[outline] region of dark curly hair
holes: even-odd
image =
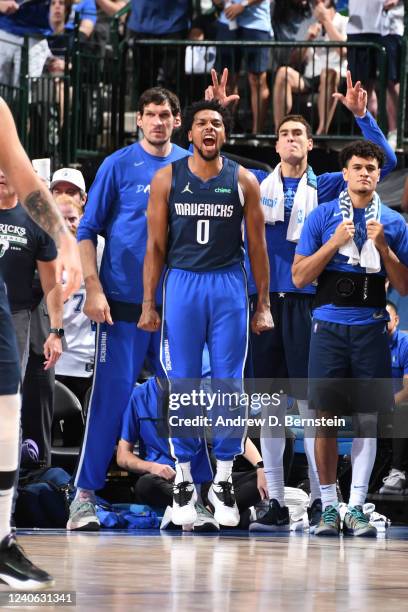
[[[372,142],[367,140],[358,140],[347,145],[340,151],[339,160],[342,168],[346,168],[351,158],[354,156],[360,157],[365,159],[372,158],[377,159],[379,168],[383,168],[385,157],[383,150],[378,146]]]
[[[152,104],[161,105],[168,102],[173,116],[178,116],[181,112],[180,103],[178,97],[174,93],[167,89],[160,87],[154,87],[144,91],[141,95],[138,101],[138,111],[142,116],[146,105]]]
[[[228,109],[224,107],[216,100],[201,100],[192,104],[186,109],[183,120],[183,123],[186,133],[191,130],[195,115],[200,111],[205,110],[212,110],[217,112],[221,115],[225,129],[226,134],[229,134],[231,126],[231,115]]]

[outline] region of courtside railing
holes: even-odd
[[[375,44],[336,42],[322,43],[234,42],[208,41],[130,40],[121,33],[123,18],[129,9],[125,7],[112,18],[109,49],[96,49],[80,42],[77,28],[74,38],[73,45],[66,57],[64,71],[59,75],[44,73],[36,77],[30,76],[28,39],[21,47],[19,79],[6,83],[0,83],[0,94],[9,103],[16,118],[21,139],[31,157],[51,156],[59,164],[72,164],[84,159],[108,154],[138,137],[136,119],[137,99],[144,88],[160,84],[169,87],[179,96],[183,107],[193,101],[201,98],[210,81],[209,73],[218,52],[227,48],[231,53],[230,75],[236,79],[240,102],[234,109],[235,124],[230,138],[243,143],[255,139],[259,143],[274,142],[275,135],[276,94],[287,90],[289,79],[288,72],[282,82],[282,66],[296,66],[302,75],[302,60],[307,56],[311,60],[313,77],[308,80],[305,90],[301,94],[303,76],[299,76],[293,87],[291,112],[300,113],[312,124],[316,141],[331,141],[344,142],[358,137],[360,133],[350,113],[339,103],[335,108],[328,132],[315,135],[321,113],[329,115],[332,89],[319,81],[320,74],[315,73],[315,59],[319,52],[323,57],[323,65],[327,70],[334,65],[329,63],[329,54],[335,49],[338,54],[338,75],[335,79],[335,87],[343,93],[345,88],[343,59],[347,49],[370,46],[378,55],[377,89],[378,107],[377,120],[383,131],[387,132],[386,91],[386,55],[384,47]],[[261,115],[260,98],[251,91],[245,66],[235,65],[235,50],[243,51],[266,48],[269,55],[267,83],[270,94],[263,123],[254,127],[252,119],[255,110]],[[403,37],[401,75],[401,92],[398,117],[398,149],[408,151],[408,129],[406,100],[408,93],[407,62],[407,37]],[[290,95],[281,95],[281,112],[289,110]],[[280,86],[273,96],[278,68],[281,76]],[[319,87],[322,92],[319,105]]]

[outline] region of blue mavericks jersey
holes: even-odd
[[[146,212],[150,190],[150,182],[157,171],[173,161],[189,155],[187,151],[173,144],[170,154],[165,157],[154,156],[146,152],[138,142],[116,152],[106,158],[100,167],[90,191],[84,214],[81,220],[77,235],[78,241],[89,239],[96,242],[98,233],[105,238],[105,246],[101,265],[100,278],[106,296],[111,300],[139,304],[143,298],[143,265],[147,240]],[[159,287],[158,300],[161,291]]]
[[[287,230],[294,198],[297,188],[300,179],[283,178],[285,205],[284,221],[275,223],[275,225],[266,224],[265,228],[266,240],[270,266],[270,292],[315,293],[315,286],[309,285],[301,289],[296,288],[292,282],[291,269],[295,253],[296,244],[286,239]],[[365,138],[373,142],[382,148],[386,156],[385,164],[381,172],[382,179],[396,167],[396,157],[372,115],[368,111],[363,118],[355,118]],[[318,205],[333,200],[348,186],[343,177],[342,172],[331,172],[317,176]],[[248,291],[250,295],[258,292],[251,272],[248,256],[245,263],[248,277]],[[260,184],[269,174],[265,172],[258,170],[254,172]]]
[[[224,157],[221,173],[207,181],[202,180],[191,172],[188,166],[188,157],[172,163],[172,185],[169,200],[169,216],[168,263],[169,267],[195,271],[206,271],[218,269],[242,262],[244,254],[242,236],[243,203],[238,184],[239,164]]]
[[[338,199],[321,205],[311,212],[305,222],[296,251],[298,255],[310,256],[319,250],[333,235],[337,227],[343,220],[340,210]],[[325,321],[347,325],[364,325],[388,320],[388,314],[385,309],[379,309],[364,307],[340,307],[329,303],[316,308],[313,313],[315,318]],[[380,221],[384,228],[384,232],[387,243],[403,264],[408,266],[408,231],[404,219],[400,214],[381,204],[380,215]],[[325,268],[331,271],[365,273],[366,270],[358,265],[354,266],[348,263],[348,257],[337,252]],[[360,252],[367,237],[364,209],[354,209],[354,219],[355,233],[354,240]],[[385,277],[386,272],[382,263],[381,271],[377,274]]]
[[[143,460],[169,465],[174,467],[175,463],[170,450],[167,425],[168,419],[167,409],[164,402],[164,396],[157,383],[156,379],[152,377],[143,384],[135,387],[132,394],[122,420],[121,438],[132,444],[139,442],[139,455]],[[213,476],[204,436],[200,441],[197,449],[191,461],[192,474],[196,483],[211,481]]]

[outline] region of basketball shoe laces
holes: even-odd
[[[331,524],[336,525],[338,520],[338,512],[337,508],[333,506],[328,506],[324,511],[322,515],[322,518],[326,524]]]
[[[369,522],[367,518],[363,512],[361,506],[356,506],[348,509],[348,512],[351,517],[350,523],[353,528],[357,528],[361,527],[366,526]]]
[[[192,483],[188,481],[184,481],[174,485],[173,492],[175,498],[177,503],[180,507],[186,505],[190,502],[193,492],[189,487],[191,487]]]
[[[217,496],[222,496],[224,505],[229,507],[233,507],[235,503],[235,497],[233,491],[233,486],[232,482],[226,481],[222,481],[215,483],[215,487],[220,487],[221,491]]]

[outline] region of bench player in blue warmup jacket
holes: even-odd
[[[142,270],[147,238],[146,213],[151,181],[157,170],[176,160],[189,155],[187,151],[170,142],[173,129],[180,126],[180,108],[177,96],[163,88],[153,88],[143,93],[139,99],[137,121],[139,127],[143,132],[143,139],[110,155],[101,165],[89,193],[88,202],[77,233],[83,268],[86,291],[85,314],[98,324],[97,331],[94,379],[85,433],[75,480],[78,490],[76,498],[72,504],[67,529],[100,529],[94,506],[94,491],[103,487],[108,466],[113,454],[115,442],[119,435],[122,416],[146,356],[148,356],[157,375],[163,375],[160,363],[160,334],[147,333],[135,327],[140,315],[143,292]],[[98,233],[106,239],[99,279],[96,264],[96,244]]]
[[[408,294],[408,231],[402,215],[383,205],[375,191],[384,161],[384,153],[378,146],[370,142],[357,141],[345,147],[340,157],[347,188],[337,198],[318,207],[309,215],[304,225],[298,245],[292,270],[294,284],[300,289],[317,280],[317,291],[314,305],[309,360],[309,402],[320,418],[354,414],[360,437],[354,439],[352,453],[352,479],[348,511],[344,517],[343,532],[355,536],[376,536],[376,529],[370,526],[362,510],[376,453],[376,414],[392,408],[391,354],[389,348],[386,325],[388,318],[385,295],[385,276],[402,296]],[[320,522],[315,531],[315,535],[339,535],[340,523],[336,485],[338,455],[337,451],[336,426],[319,429],[315,442],[316,460],[319,478],[323,511]]]
[[[42,589],[53,585],[54,581],[49,574],[32,564],[16,541],[15,535],[11,530],[10,523],[14,484],[18,467],[20,414],[20,371],[17,344],[3,279],[0,276],[0,580],[11,587],[23,590]],[[60,250],[60,260],[67,271],[67,282],[64,293],[65,299],[80,286],[81,273],[78,250],[75,241],[66,228],[64,221],[49,192],[34,171],[26,154],[19,141],[14,121],[5,102],[0,97],[0,166],[9,182],[15,186],[20,202],[38,225],[53,238]],[[4,183],[0,185],[1,190],[8,187]]]
[[[308,163],[308,153],[313,147],[311,126],[301,116],[289,115],[283,119],[278,130],[276,148],[282,162],[274,177],[266,177],[266,173],[257,170],[258,180],[263,179],[261,186],[261,198],[266,218],[266,238],[270,268],[270,298],[274,329],[260,336],[252,334],[251,342],[254,376],[261,379],[279,379],[290,395],[296,398],[300,414],[304,418],[314,418],[307,401],[307,377],[311,324],[311,311],[315,288],[311,283],[299,289],[292,283],[291,268],[301,227],[310,209],[305,203],[306,199],[314,205],[330,201],[346,188],[346,184],[342,172],[331,172],[316,176]],[[289,530],[289,513],[284,504],[284,486],[283,457],[285,438],[276,436],[261,437],[261,446],[270,500],[270,509],[261,521],[260,530]],[[346,96],[335,94],[354,115],[364,137],[380,146],[386,155],[386,161],[381,171],[381,178],[392,171],[396,164],[396,157],[374,119],[366,109],[366,93],[358,82],[353,86],[348,72]],[[310,508],[310,521],[313,528],[320,521],[321,507],[320,494],[314,455],[314,439],[312,431],[305,439],[305,450],[308,460],[311,489]],[[247,261],[250,310],[256,308],[257,298],[255,284]],[[277,415],[281,423],[284,418],[285,405],[282,400]],[[299,224],[292,225],[295,207]],[[268,223],[268,213],[273,211],[272,220]],[[281,205],[281,216],[275,214]],[[290,378],[290,384],[285,385],[285,378]],[[251,529],[256,530],[258,525],[252,524]]]
[[[151,331],[160,328],[160,317],[156,309],[156,291],[165,261],[169,267],[165,282],[162,334],[162,360],[174,392],[180,379],[201,379],[203,345],[208,345],[212,376],[216,379],[238,381],[233,390],[240,390],[247,350],[248,318],[246,280],[243,266],[242,222],[245,218],[250,257],[259,295],[258,306],[250,324],[257,334],[273,327],[269,307],[269,273],[264,233],[264,221],[259,201],[259,188],[255,178],[236,163],[220,156],[220,150],[226,139],[225,112],[215,101],[194,104],[185,123],[194,149],[193,157],[176,162],[157,173],[152,184],[148,212],[148,241],[144,269],[144,292],[143,309],[139,327]],[[213,447],[217,462],[216,474],[208,496],[214,507],[216,520],[223,525],[238,525],[239,517],[230,477],[234,455],[242,454],[244,427],[233,435],[226,427],[213,434]],[[191,474],[190,464],[199,440],[190,436],[178,437],[173,428],[171,439],[176,465],[172,520],[176,524],[194,523],[196,518],[196,493]]]

